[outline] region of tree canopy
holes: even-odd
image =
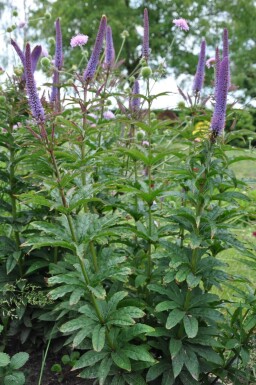
[[[239,6],[237,0],[231,0],[224,2],[220,0],[156,0],[152,1],[144,0],[91,0],[77,0],[73,2],[66,0],[35,0],[37,6],[32,18],[37,20],[30,23],[34,28],[33,38],[48,37],[54,36],[54,21],[57,17],[61,18],[62,29],[65,53],[65,62],[67,66],[80,62],[81,52],[78,48],[72,52],[72,60],[70,54],[70,40],[76,33],[82,33],[89,36],[87,47],[90,54],[95,39],[100,18],[105,13],[112,28],[116,52],[120,48],[122,40],[121,35],[123,30],[129,31],[129,36],[126,40],[121,57],[125,59],[124,65],[130,73],[139,61],[141,53],[142,30],[143,24],[143,10],[146,6],[149,12],[150,30],[151,65],[155,67],[160,60],[165,60],[168,69],[174,71],[176,75],[183,74],[194,74],[202,35],[206,38],[208,57],[213,56],[216,45],[221,45],[222,31],[224,27],[228,28],[230,39],[230,48],[232,83],[242,89],[246,89],[247,96],[256,97],[256,70],[255,66],[256,48],[254,36],[256,35],[256,8],[254,0],[239,0]],[[190,27],[188,32],[182,31],[175,27],[172,20],[181,17],[187,19]],[[51,13],[51,19],[43,18],[47,11]],[[53,55],[54,52],[53,45],[50,50]]]

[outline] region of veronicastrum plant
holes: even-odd
[[[28,266],[23,274],[45,277],[49,291],[49,302],[43,311],[38,312],[38,320],[55,324],[51,338],[65,336],[65,344],[81,353],[73,367],[82,378],[95,379],[95,383],[110,385],[142,384],[213,384],[226,377],[236,381],[251,377],[246,370],[249,340],[255,326],[255,296],[248,298],[243,294],[245,306],[240,303],[235,311],[217,293],[229,277],[217,254],[232,246],[254,263],[254,254],[236,236],[233,229],[243,214],[239,209],[239,202],[249,198],[239,190],[245,185],[237,179],[228,165],[242,159],[228,156],[228,135],[224,140],[224,131],[228,89],[230,81],[227,30],[223,37],[223,58],[216,49],[214,108],[212,119],[201,97],[205,69],[206,41],[202,41],[192,96],[180,91],[186,105],[184,119],[173,123],[158,120],[152,110],[152,104],[157,95],[151,94],[151,80],[158,76],[150,69],[149,28],[149,14],[144,10],[144,32],[140,65],[129,78],[132,87],[122,91],[127,81],[119,70],[121,53],[115,54],[113,38],[106,16],[102,16],[93,50],[83,74],[78,73],[66,83],[65,79],[60,20],[56,20],[56,43],[54,67],[49,69],[53,76],[50,100],[39,98],[34,76],[35,56],[28,42],[24,53],[12,42],[25,70],[20,80],[26,89],[32,120],[26,121],[16,137],[26,145],[20,169],[33,181],[26,190],[12,195],[12,199],[19,199],[20,207],[29,207],[33,214],[23,230],[21,243],[15,227],[9,237],[15,240],[17,251],[26,254]],[[193,134],[195,125],[201,121],[210,122],[208,132]],[[72,39],[72,47],[86,43],[87,39],[80,35]],[[185,31],[189,28],[186,21],[181,19],[177,25]],[[14,153],[22,151],[20,142],[16,140]],[[113,98],[117,106],[114,112],[109,110]],[[231,339],[240,341],[240,345],[227,343]],[[24,265],[24,260],[17,259],[17,267]],[[35,258],[29,268],[29,258],[32,254]],[[143,85],[146,91],[143,95],[140,90]],[[61,90],[69,90],[66,96]],[[234,330],[239,322],[239,331]]]

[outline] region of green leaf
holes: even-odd
[[[244,194],[239,192],[233,191],[227,191],[229,192],[224,192],[213,196],[212,198],[213,200],[217,200],[231,202],[235,202],[236,199],[241,200],[250,201],[250,198]]]
[[[92,294],[98,299],[104,300],[106,297],[106,293],[105,289],[101,286],[99,286],[93,287],[88,285],[87,287]]]
[[[136,373],[132,373],[130,374],[125,374],[124,377],[126,382],[130,385],[147,385],[145,381],[141,375]]]
[[[119,367],[128,371],[131,371],[131,364],[129,358],[121,351],[117,351],[119,352],[113,352],[112,351],[111,356],[115,364]]]
[[[191,345],[191,347],[198,355],[202,357],[206,360],[210,362],[212,362],[218,365],[223,365],[223,361],[219,354],[215,352],[212,348],[206,347],[202,347]]]
[[[10,362],[10,356],[7,354],[3,352],[0,352],[0,367],[4,367],[7,366]]]
[[[31,263],[25,274],[26,275],[28,275],[42,268],[49,266],[49,261],[38,261],[32,262],[31,260]]]
[[[105,338],[106,330],[105,326],[100,325],[96,325],[94,329],[92,335],[92,341],[93,349],[98,352],[100,352],[103,348],[105,344]]]
[[[182,311],[178,309],[174,309],[169,315],[166,322],[166,328],[169,329],[170,329],[177,325],[183,318],[186,313],[185,311]]]
[[[57,373],[61,373],[62,372],[62,368],[60,364],[54,364],[53,366],[52,364],[51,371]]]
[[[80,357],[80,358],[75,364],[72,369],[73,370],[82,368],[86,367],[91,366],[100,361],[108,355],[108,352],[102,352],[88,351]]]
[[[149,382],[154,380],[157,378],[165,371],[171,366],[165,362],[160,362],[150,367],[147,373],[146,377],[146,381]]]
[[[23,372],[21,372],[17,371],[4,377],[4,385],[24,385],[25,383],[25,376]]]
[[[113,362],[112,358],[107,356],[101,361],[98,372],[99,385],[104,385],[106,379],[110,371],[111,367],[113,363]]]
[[[117,292],[112,295],[108,302],[108,313],[110,313],[114,310],[115,310],[119,302],[128,295],[128,292],[126,291],[119,291],[121,292]]]
[[[182,347],[182,341],[177,339],[172,338],[169,343],[169,350],[171,354],[172,359],[177,355]]]
[[[92,330],[92,328],[95,324],[95,322],[87,317],[83,315],[76,318],[65,323],[60,327],[60,331],[63,333],[73,332],[74,331],[80,329],[85,328],[88,330]]]
[[[86,337],[91,334],[93,329],[91,328],[84,328],[77,332],[77,333],[73,340],[72,347],[73,345],[73,348],[77,347],[82,342],[83,342]]]
[[[198,322],[196,318],[190,315],[185,315],[183,319],[183,322],[185,330],[186,333],[189,338],[193,338],[197,335],[198,331]]]
[[[196,380],[198,380],[199,374],[199,363],[196,354],[190,349],[186,351],[185,365],[187,368],[192,377]]]
[[[23,366],[24,366],[26,362],[27,362],[29,358],[29,354],[25,352],[20,352],[11,357],[10,365],[12,368],[13,369],[19,369]]]
[[[155,363],[155,360],[148,351],[147,349],[147,345],[135,345],[128,344],[124,345],[122,350],[126,356],[134,360],[139,361],[143,361],[148,362]]]
[[[75,289],[72,293],[70,297],[69,302],[70,305],[74,305],[78,303],[80,299],[84,294],[85,293],[85,289],[81,288],[76,288],[78,289]]]
[[[136,323],[136,324],[127,328],[122,330],[120,334],[120,339],[123,341],[128,341],[142,334],[145,334],[154,332],[156,330],[152,327],[144,324]]]
[[[173,371],[172,370],[168,370],[163,373],[163,377],[162,380],[161,385],[173,385],[175,383],[175,379],[173,373]]]
[[[184,364],[185,358],[184,350],[182,349],[180,349],[180,350],[175,356],[172,360],[173,374],[175,379],[178,375],[179,375],[182,369]]]
[[[160,302],[156,307],[156,309],[155,307],[156,312],[160,312],[168,310],[177,308],[179,306],[176,302],[172,301],[162,301],[164,302]]]

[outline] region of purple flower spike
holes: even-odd
[[[217,98],[218,80],[220,68],[220,62],[221,64],[220,58],[219,49],[220,48],[216,47],[215,54],[215,101]]]
[[[56,29],[56,38],[55,57],[55,67],[59,70],[61,70],[63,64],[63,60],[62,43],[62,35],[60,23],[59,17],[56,21],[55,27]]]
[[[226,57],[230,58],[229,57],[229,47],[228,34],[228,30],[225,28],[223,32],[223,60]],[[230,68],[229,70],[229,74],[228,85],[228,89],[231,85],[230,72]]]
[[[148,11],[146,7],[144,10],[144,31],[143,40],[142,53],[142,57],[145,58],[146,61],[148,61],[149,57],[149,26]]]
[[[25,56],[24,54],[16,42],[12,39],[11,38],[11,43],[19,57],[24,67],[25,63]]]
[[[216,102],[212,119],[211,124],[211,128],[212,134],[211,138],[214,143],[217,136],[221,135],[225,125],[226,106],[227,102],[228,85],[229,71],[229,61],[228,57],[224,57],[220,65],[220,67],[218,79],[218,83],[216,93]]]
[[[105,60],[104,62],[107,69],[109,69],[113,66],[115,58],[115,52],[112,35],[112,30],[110,26],[107,26],[106,33],[106,45],[105,56]]]
[[[57,101],[58,95],[58,88],[59,87],[55,86],[59,84],[59,74],[58,70],[54,70],[53,75],[53,84],[51,92],[50,101],[52,103]]]
[[[32,69],[32,62],[31,57],[30,44],[28,43],[26,44],[25,55],[25,64],[24,68],[25,70],[26,84],[29,103],[32,113],[33,117],[36,119],[37,123],[41,124],[45,121],[45,117],[44,110],[38,95]]]
[[[32,51],[31,56],[31,60],[33,74],[35,72],[37,64],[42,52],[42,49],[41,45],[37,45]]]
[[[130,107],[133,113],[134,112],[138,112],[140,108],[140,98],[138,97],[131,97],[130,103]],[[140,93],[140,89],[139,82],[138,80],[135,80],[133,88],[132,93],[133,94],[135,95]]]
[[[204,39],[201,44],[201,47],[199,57],[196,74],[194,80],[193,88],[193,92],[196,93],[200,92],[203,86],[204,81],[205,67],[205,63],[206,47],[206,43]]]
[[[103,44],[103,42],[105,35],[107,23],[107,19],[105,15],[103,15],[101,19],[100,25],[98,31],[98,32],[93,50],[93,51],[89,60],[83,76],[84,80],[88,83],[91,81],[95,74],[99,59],[101,51]]]

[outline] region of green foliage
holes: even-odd
[[[149,78],[144,79],[146,94],[141,96],[141,111],[131,111],[124,105],[135,96],[122,89],[126,81],[116,66],[109,71],[99,65],[95,79],[86,84],[76,75],[71,83],[60,85],[68,91],[60,105],[43,101],[47,116],[46,123],[31,121],[24,93],[24,81],[16,75],[4,85],[1,122],[5,131],[0,135],[1,211],[0,279],[1,309],[5,346],[8,333],[19,335],[21,342],[27,341],[29,334],[38,334],[76,352],[62,356],[62,362],[53,364],[52,371],[63,377],[63,365],[68,365],[84,379],[94,379],[101,385],[144,385],[149,382],[164,385],[210,385],[227,379],[235,384],[242,379],[252,380],[252,371],[248,367],[251,337],[255,329],[255,290],[235,287],[237,298],[227,299],[219,294],[222,288],[239,280],[245,285],[251,282],[245,277],[234,277],[218,256],[230,248],[239,252],[246,265],[255,270],[255,246],[237,236],[237,227],[254,218],[248,214],[254,195],[248,193],[246,182],[237,178],[232,165],[245,159],[256,160],[251,151],[233,155],[230,141],[235,139],[232,130],[212,143],[207,132],[199,129],[210,120],[210,113],[197,95],[188,97],[192,101],[172,125],[157,119],[150,113],[155,95],[151,95]],[[10,383],[24,383],[23,373],[19,371],[27,359],[26,353],[18,353],[12,358],[2,352],[0,370]],[[118,106],[112,119],[104,117],[112,97]],[[243,116],[248,125],[234,135],[247,135],[252,123]],[[136,13],[127,3],[126,21],[130,24],[129,12]],[[62,18],[64,38],[70,29],[64,27],[69,20]],[[124,6],[118,1],[115,13]],[[195,9],[203,11],[201,2]],[[78,25],[73,13],[73,25]],[[140,75],[140,65],[134,75]],[[116,21],[120,25],[120,13]]]

